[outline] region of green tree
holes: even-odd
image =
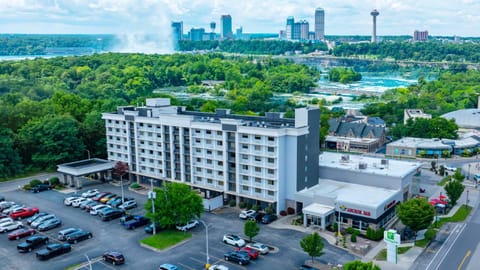
[[[463,175],[460,168],[458,168],[454,171],[456,172],[451,176],[456,180],[461,182],[465,179],[465,175]]]
[[[244,225],[244,234],[249,237],[249,241],[252,242],[253,236],[254,238],[258,234],[260,230],[260,226],[258,225],[256,221],[251,220],[247,220]]]
[[[426,229],[433,221],[435,213],[435,209],[426,199],[422,198],[413,198],[397,206],[397,213],[398,217],[404,225],[409,226],[416,234],[419,230]]]
[[[19,144],[20,152],[25,164],[31,164],[34,168],[49,169],[54,168],[58,164],[68,162],[83,157],[84,147],[82,142],[79,138],[79,124],[72,116],[66,115],[55,116],[49,115],[42,118],[31,120],[19,130],[17,143]]]
[[[381,268],[377,265],[373,264],[373,262],[363,262],[359,260],[354,260],[356,261],[346,262],[343,269],[346,270],[381,270]]]
[[[308,235],[301,240],[300,243],[301,248],[312,258],[312,262],[314,262],[314,257],[322,256],[323,252],[324,244],[321,238],[317,232],[315,232],[309,235]]]
[[[152,213],[152,200],[148,200],[144,207],[146,211],[146,215],[148,218],[164,227],[172,227],[178,224],[185,224],[192,219],[200,217],[204,210],[202,199],[198,193],[190,188],[188,185],[181,183],[173,183],[165,182],[162,188],[155,188],[156,198],[154,201],[155,213]]]
[[[14,133],[10,129],[6,128],[0,127],[0,178],[3,178],[14,175],[21,172],[22,168],[22,165],[20,157],[14,148]]]
[[[463,192],[465,188],[463,184],[459,181],[458,180],[454,180],[447,183],[444,188],[450,200],[452,205],[456,205],[457,202]]]

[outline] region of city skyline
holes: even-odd
[[[477,11],[480,10],[480,2],[472,0],[449,1],[379,0],[358,1],[352,0],[329,1],[297,0],[270,0],[259,2],[248,0],[236,3],[225,0],[206,1],[202,0],[185,1],[157,0],[142,1],[130,0],[92,0],[88,1],[74,0],[49,0],[45,1],[23,0],[0,0],[0,33],[75,34],[123,34],[127,32],[142,33],[154,33],[163,29],[170,30],[171,21],[183,21],[184,29],[203,27],[207,29],[212,21],[219,23],[221,14],[231,14],[233,31],[242,26],[245,33],[277,33],[285,28],[285,19],[290,16],[307,21],[313,27],[315,18],[315,8],[325,9],[325,35],[371,35],[371,10],[376,9],[382,14],[377,20],[377,35],[410,35],[417,29],[428,30],[431,35],[460,36],[480,36],[480,30],[477,26],[480,16]]]

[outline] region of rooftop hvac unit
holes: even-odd
[[[358,166],[359,169],[366,169],[367,167],[367,163],[359,163]]]

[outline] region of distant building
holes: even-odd
[[[305,20],[303,20],[299,22],[300,24],[300,40],[308,40],[309,38],[309,23]]]
[[[323,40],[325,39],[324,34],[325,36],[325,13],[323,8],[317,8],[315,11],[315,23],[314,27],[315,35],[315,40]]]
[[[379,16],[380,13],[375,9],[369,14],[372,16],[373,21],[373,25],[371,41],[372,43],[376,43],[377,42],[376,25],[376,17]]]
[[[409,118],[414,120],[418,118],[430,119],[432,118],[431,114],[428,114],[424,113],[422,109],[405,109],[404,112],[404,124],[406,124]]]
[[[203,28],[192,28],[189,33],[189,39],[192,41],[203,41],[204,39],[205,33],[205,29]]]
[[[176,47],[178,46],[178,42],[183,39],[183,22],[181,21],[177,22],[172,22],[171,25],[172,29],[172,33],[174,45]]]
[[[288,40],[292,40],[293,38],[293,33],[294,21],[294,17],[290,16],[289,16],[286,21],[285,39],[286,38]]]
[[[232,17],[229,15],[222,15],[221,18],[221,25],[220,23],[221,28],[220,32],[222,40],[223,39],[229,39],[233,38],[232,23]]]
[[[478,103],[477,108],[464,109],[450,112],[440,116],[449,120],[454,119],[456,123],[460,128],[469,129],[473,129],[480,130],[480,95],[478,98]]]
[[[413,36],[413,41],[416,42],[424,42],[428,41],[428,32],[427,30],[423,31],[415,30]]]
[[[423,138],[405,137],[396,141],[387,144],[386,151],[386,156],[414,158],[420,156],[430,158],[448,156],[452,154],[460,155],[467,151],[471,153],[478,147],[480,146],[480,137],[476,136],[470,136],[472,137],[467,137],[456,140],[433,138],[435,139]],[[449,153],[446,156],[445,153]]]

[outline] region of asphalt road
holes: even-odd
[[[0,251],[1,269],[18,270],[49,270],[64,269],[73,265],[86,262],[88,257],[92,263],[92,269],[157,269],[159,265],[166,262],[176,264],[187,270],[202,269],[206,261],[205,228],[201,225],[192,230],[193,235],[191,239],[171,249],[161,252],[155,252],[142,247],[138,244],[139,240],[147,236],[141,227],[133,231],[126,230],[121,226],[118,220],[103,222],[98,218],[76,208],[68,207],[63,205],[63,199],[69,195],[54,191],[47,191],[34,194],[17,189],[18,187],[28,182],[30,178],[18,181],[0,183],[0,194],[11,200],[22,203],[28,206],[37,206],[42,211],[56,214],[62,221],[62,227],[46,232],[54,240],[59,230],[69,227],[78,227],[93,232],[93,238],[73,245],[70,253],[45,261],[38,261],[33,253],[22,254],[17,252],[16,246],[20,241],[9,241],[5,235],[0,237]],[[209,251],[210,263],[220,263],[226,265],[232,270],[253,268],[258,269],[294,269],[310,257],[299,247],[299,241],[307,234],[291,230],[278,230],[262,224],[259,235],[253,239],[276,248],[276,252],[263,256],[247,266],[241,266],[223,260],[223,254],[234,248],[225,244],[221,240],[224,233],[233,233],[243,236],[243,221],[238,218],[238,213],[230,213],[221,214],[205,213],[202,218],[209,226]],[[316,259],[325,263],[343,264],[356,258],[347,252],[325,242],[324,255]],[[108,250],[117,250],[123,252],[126,258],[126,264],[114,267],[99,260],[101,255]],[[140,195],[125,189],[125,195],[129,197],[135,197],[141,206],[133,210],[134,214],[143,212],[142,205],[146,200],[146,196]],[[120,188],[107,184],[100,184],[93,186],[103,191],[110,191],[120,195]]]

